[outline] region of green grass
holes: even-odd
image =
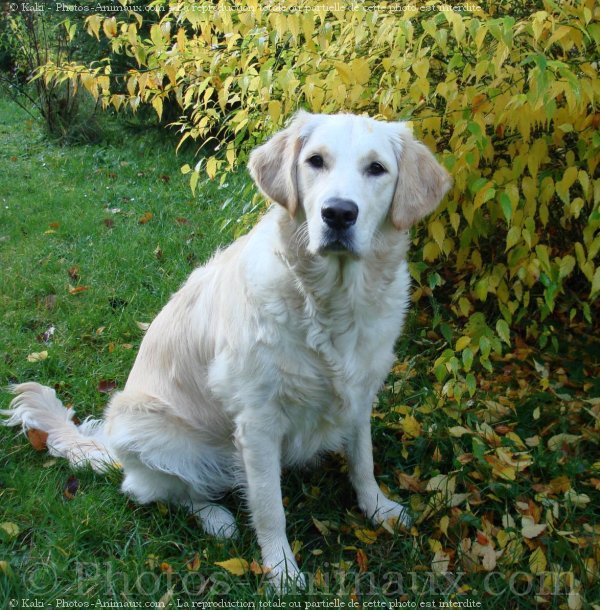
[[[443,601],[481,602],[481,607],[563,607],[567,602],[565,581],[557,585],[557,595],[546,595],[543,578],[533,573],[532,559],[539,547],[548,563],[543,571],[570,574],[583,584],[573,586],[586,604],[600,598],[596,575],[598,555],[598,423],[597,344],[579,343],[590,354],[585,364],[567,354],[562,361],[543,361],[544,355],[516,351],[491,375],[478,372],[479,389],[471,401],[452,402],[432,374],[431,366],[446,344],[433,328],[431,306],[422,299],[410,318],[399,348],[402,362],[381,394],[373,422],[378,479],[391,493],[409,503],[418,521],[410,533],[364,532],[372,527],[357,511],[341,458],[329,457],[314,471],[284,473],[289,536],[312,585],[307,594],[286,597],[287,608],[326,601],[408,607]],[[245,173],[234,176],[224,188],[205,182],[194,198],[178,168],[192,158],[175,158],[172,145],[153,133],[135,132],[109,122],[100,144],[62,147],[49,143],[38,126],[13,104],[0,97],[0,267],[3,279],[0,296],[0,384],[33,380],[56,387],[61,398],[82,416],[100,415],[108,397],[97,390],[100,380],[114,381],[122,388],[142,337],[137,322],[149,322],[193,269],[238,232],[235,221],[252,198]],[[243,533],[238,541],[220,543],[209,537],[182,510],[160,505],[136,506],[118,492],[120,472],[100,476],[86,470],[73,473],[64,462],[34,451],[26,439],[8,428],[0,432],[0,538],[0,609],[8,608],[10,599],[40,600],[52,607],[73,603],[159,602],[175,607],[213,601],[278,603],[256,575],[233,576],[214,563],[235,557],[261,561],[241,500],[234,496],[224,500],[237,515]],[[532,464],[511,480],[499,475],[492,461],[498,446],[531,457]],[[425,486],[438,473],[455,478],[457,505],[427,509],[433,495]],[[492,575],[464,559],[477,538],[502,551]],[[431,575],[437,547],[448,555],[452,579]],[[542,535],[526,540],[520,531],[523,514],[548,527]],[[559,433],[578,434],[578,439],[549,451],[548,440]],[[565,477],[574,492],[591,500],[565,498],[559,477]],[[70,498],[63,493],[73,474],[79,486]],[[47,351],[48,359],[30,363],[27,355]],[[516,439],[538,438],[539,444],[520,448]],[[485,421],[498,431],[498,440],[486,438]],[[408,415],[420,426],[413,435],[406,432]],[[56,331],[47,344],[42,335],[52,326]],[[147,223],[139,223],[147,212],[154,214]],[[10,396],[4,392],[0,403],[7,406]],[[533,362],[549,368],[549,378]],[[502,523],[508,513],[516,525]],[[469,430],[459,436],[457,425]],[[198,555],[199,565],[187,565]],[[411,475],[413,488],[402,476]]]

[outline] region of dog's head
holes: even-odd
[[[424,145],[416,141],[404,123],[388,123],[350,114],[318,115],[301,112],[296,114],[287,127],[251,153],[249,169],[255,182],[266,196],[286,208],[292,217],[308,224],[308,251],[313,254],[348,253],[358,257],[369,251],[377,232],[386,227],[405,230],[435,209],[451,185],[450,176]]]

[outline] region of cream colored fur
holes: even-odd
[[[384,495],[374,479],[370,426],[371,405],[394,360],[394,343],[402,328],[411,288],[405,255],[410,241],[405,230],[436,207],[450,185],[450,178],[424,146],[416,142],[403,123],[386,123],[351,115],[324,116],[299,113],[288,127],[253,152],[248,168],[260,189],[277,203],[253,230],[196,270],[150,325],[124,390],[113,396],[103,420],[77,429],[51,389],[32,383],[18,385],[5,424],[47,430],[50,453],[66,457],[75,465],[88,461],[99,470],[112,460],[120,461],[124,470],[123,491],[142,503],[160,500],[181,503],[197,515],[209,533],[224,536],[236,535],[234,516],[214,501],[229,489],[242,485],[266,565],[276,586],[304,583],[286,536],[280,484],[281,467],[305,464],[326,451],[344,451],[360,508],[377,523],[392,517],[408,523],[405,508]],[[352,247],[330,250],[322,208],[332,197],[353,201],[359,210],[355,223],[344,233]],[[315,154],[323,160],[323,167],[316,167]]]

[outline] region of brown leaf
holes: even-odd
[[[72,475],[68,479],[63,491],[63,495],[65,499],[69,500],[73,500],[79,488],[79,482],[77,478]]]
[[[186,563],[187,570],[191,572],[196,572],[199,570],[201,563],[199,553],[196,552],[193,558]]]
[[[90,286],[82,285],[74,287],[70,286],[68,290],[69,294],[74,295],[81,293],[88,290]]]
[[[161,259],[163,255],[163,252],[160,246],[161,245],[157,245],[156,249],[154,250],[154,254],[157,259]]]
[[[145,224],[149,222],[153,217],[153,213],[148,211],[143,214],[138,220],[139,224]]]
[[[397,470],[396,475],[400,488],[417,493],[420,493],[424,491],[423,483],[414,477],[403,472]]]
[[[104,393],[109,393],[117,388],[117,382],[113,380],[106,380],[102,379],[98,384],[97,388],[99,392]]]
[[[177,217],[176,219],[176,223],[182,225],[186,225],[190,224],[190,222],[187,218],[183,217]]]
[[[79,275],[79,267],[77,266],[73,266],[69,268],[67,272],[70,277],[75,281],[78,281],[80,276]]]
[[[368,557],[366,553],[363,549],[358,549],[356,553],[356,557],[357,563],[359,567],[359,573],[363,574],[368,571]]]
[[[480,545],[485,546],[490,544],[490,542],[486,535],[481,532],[478,531],[476,535],[476,539],[477,541]]]
[[[107,227],[110,228],[114,227],[114,220],[110,218],[106,218],[103,220],[103,224]]]
[[[161,572],[169,574],[173,573],[173,569],[171,565],[170,564],[166,562],[162,562],[159,567],[161,571]]]
[[[45,451],[47,447],[46,441],[48,437],[48,433],[43,431],[31,428],[27,432],[27,436],[31,444],[36,451]]]
[[[58,229],[60,227],[60,223],[58,222],[52,222],[48,224],[51,229]]]

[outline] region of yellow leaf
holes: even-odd
[[[215,177],[217,169],[217,159],[214,157],[210,157],[207,162],[206,165],[206,171],[209,178],[212,179]]]
[[[545,555],[541,547],[537,547],[534,551],[529,558],[529,564],[532,574],[540,574],[545,572],[547,565],[547,560]]]
[[[227,147],[226,154],[226,158],[231,168],[232,166],[233,168],[235,161],[236,157],[235,146],[233,142],[230,142]]]
[[[9,522],[0,523],[0,529],[4,530],[8,535],[8,536],[12,538],[16,537],[20,533],[20,529],[15,523]]]
[[[158,97],[154,97],[152,100],[152,105],[156,112],[160,121],[161,117],[162,119],[163,106],[163,102],[162,98]]]
[[[414,438],[420,437],[422,429],[421,425],[415,417],[411,415],[407,415],[402,421],[401,424],[403,431],[408,435]]]
[[[449,516],[445,515],[440,519],[439,526],[440,530],[443,534],[447,536],[448,532],[449,520]]]
[[[282,111],[282,105],[280,101],[276,100],[271,100],[268,105],[268,113],[274,125],[278,124]]]
[[[431,234],[433,238],[441,251],[442,249],[445,236],[445,230],[443,224],[439,220],[435,220],[429,224],[429,229]]]
[[[351,71],[354,82],[360,85],[365,85],[368,81],[370,77],[370,69],[367,60],[364,58],[358,58],[353,60],[351,64]]]
[[[101,15],[94,14],[87,18],[86,21],[87,28],[89,33],[93,34],[99,40],[99,31],[101,19]]]
[[[27,361],[30,362],[38,362],[44,360],[48,358],[48,352],[44,350],[45,351],[30,353],[27,357]]]
[[[228,560],[220,562],[215,562],[215,564],[223,568],[232,574],[238,576],[242,576],[248,572],[250,568],[249,563],[245,559],[241,558],[233,558]]]
[[[115,17],[112,17],[104,19],[103,24],[103,30],[106,36],[110,38],[116,37],[117,33],[117,26]]]
[[[455,351],[459,352],[466,348],[471,342],[471,337],[464,335],[459,338],[456,343],[455,347]]]
[[[418,77],[422,78],[426,78],[427,74],[429,70],[429,60],[426,58],[422,58],[412,63],[411,67],[413,71]]]
[[[356,537],[362,542],[369,545],[375,543],[377,539],[377,532],[369,529],[356,529],[354,532]]]
[[[471,432],[466,428],[462,426],[454,426],[449,428],[448,427],[448,432],[451,436],[459,438],[463,435]]]

